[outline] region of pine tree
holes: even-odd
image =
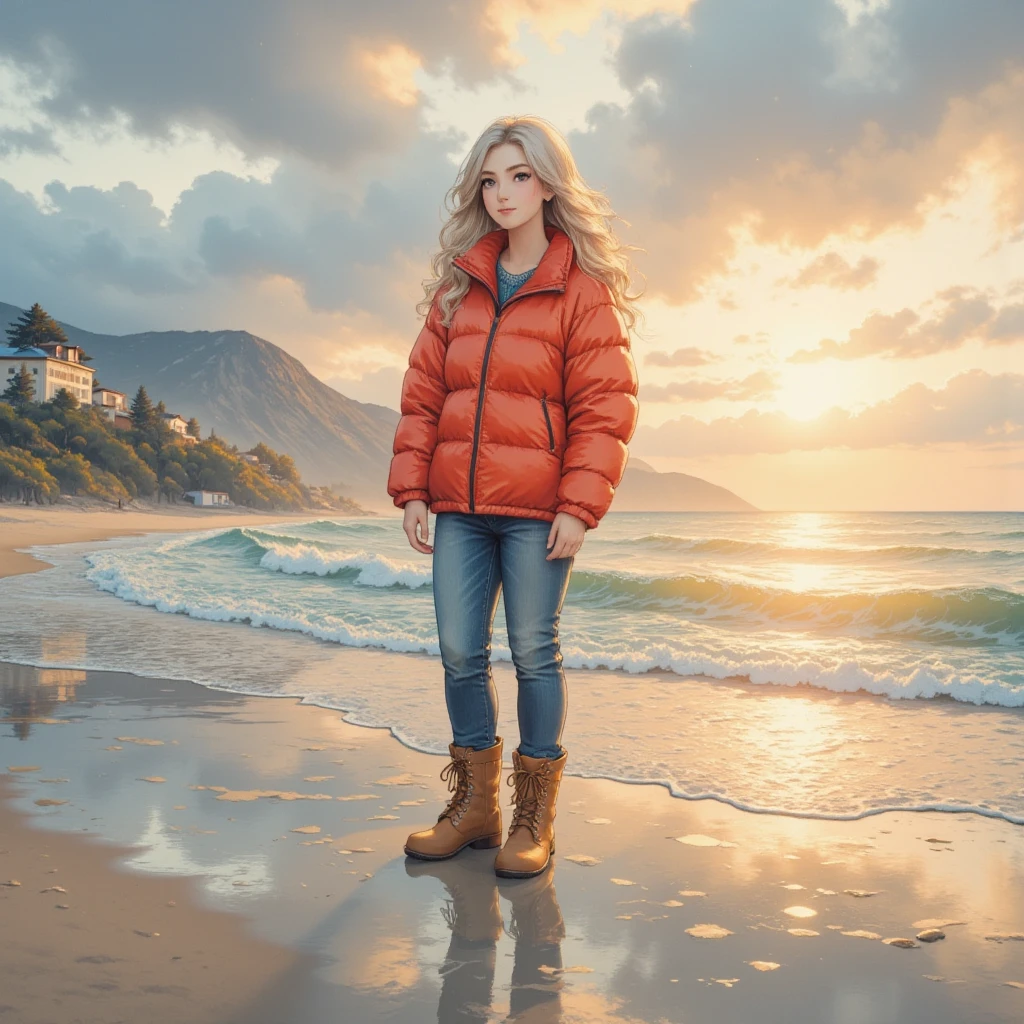
[[[76,396],[69,391],[66,387],[60,387],[51,400],[54,406],[64,411],[69,411],[78,409],[80,404]]]
[[[130,412],[133,425],[136,429],[143,429],[154,426],[156,419],[156,414],[151,401],[144,386],[140,385],[132,402]]]
[[[193,416],[188,421],[186,429],[187,434],[198,439],[201,438],[200,424],[197,418]]]
[[[62,327],[36,302],[29,310],[24,312],[5,332],[9,340],[8,344],[19,352],[46,343],[70,344]]]
[[[8,385],[1,397],[17,409],[34,400],[35,387],[32,375],[23,361],[19,371],[9,378]]]

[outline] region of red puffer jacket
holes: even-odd
[[[544,225],[549,244],[532,276],[498,308],[496,260],[507,245],[508,229],[499,228],[485,235],[453,262],[473,278],[447,329],[441,324],[437,296],[412,349],[402,386],[400,418],[394,440],[387,491],[399,508],[415,498],[428,502],[431,511],[510,515],[552,521],[558,512],[571,513],[593,530],[607,511],[625,468],[628,443],[636,427],[638,381],[626,330],[607,285],[585,274],[576,264],[571,238],[558,227]]]

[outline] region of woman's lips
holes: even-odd
[[[498,213],[507,213],[514,212],[514,208],[502,208],[504,209],[499,209]]]

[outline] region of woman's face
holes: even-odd
[[[491,148],[485,159],[480,181],[484,204],[488,213],[499,226],[511,229],[519,227],[537,216],[541,216],[543,201],[551,199],[555,192],[543,186],[534,171],[528,164],[522,147],[516,143],[505,143]]]

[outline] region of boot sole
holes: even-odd
[[[417,859],[433,861],[449,859],[468,847],[475,849],[494,849],[500,847],[502,842],[502,832],[489,836],[481,837],[468,841],[449,853],[437,854],[430,854],[412,850],[405,846],[404,851],[407,855]]]
[[[504,869],[495,867],[495,874],[500,877],[515,878],[527,878],[534,877],[541,874],[549,868],[555,852],[554,843],[553,841],[549,852],[549,856],[543,867],[533,871],[517,871],[510,869]]]

